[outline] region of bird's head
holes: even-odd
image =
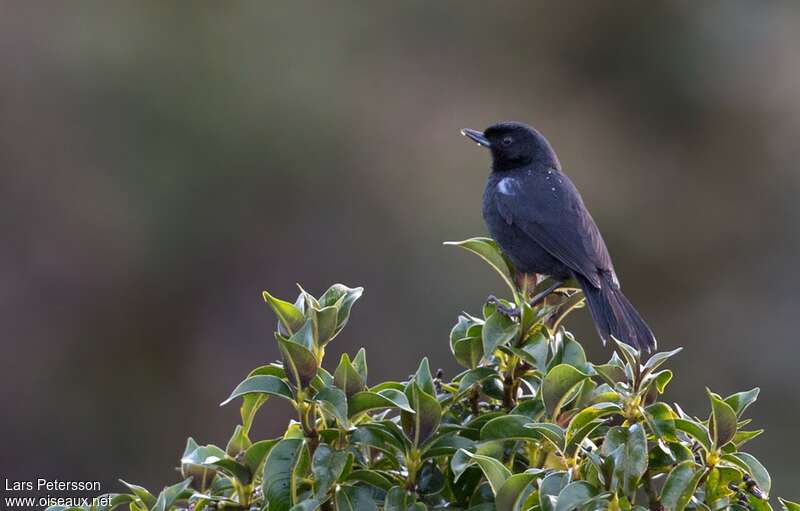
[[[515,122],[505,122],[492,125],[482,132],[477,130],[469,129],[462,129],[461,133],[475,142],[479,145],[487,148],[491,151],[493,163],[492,168],[495,172],[514,169],[536,162],[560,169],[560,163],[555,153],[546,138],[536,130],[524,124]]]

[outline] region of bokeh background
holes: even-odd
[[[497,120],[529,121],[548,136],[602,229],[628,294],[655,330],[662,348],[687,347],[672,365],[677,374],[669,394],[694,414],[706,414],[705,385],[725,394],[759,385],[763,395],[752,412],[767,433],[750,447],[772,470],[775,493],[800,499],[797,442],[800,272],[800,171],[800,3],[592,2],[291,2],[1,2],[0,15],[0,473],[4,477],[100,480],[111,491],[118,476],[156,489],[177,479],[175,468],[187,437],[224,444],[238,416],[237,406],[217,407],[250,368],[279,356],[271,336],[274,320],[260,297],[262,288],[293,299],[297,281],[316,294],[335,281],[367,287],[348,327],[329,350],[328,366],[343,352],[367,347],[371,380],[406,377],[424,355],[453,375],[446,335],[461,310],[477,311],[486,296],[503,286],[476,258],[440,242],[485,234],[479,204],[488,164],[487,155],[458,135],[461,127],[482,128]],[[277,403],[262,410],[255,434],[276,435],[291,413]],[[607,358],[584,311],[569,324],[598,360]]]

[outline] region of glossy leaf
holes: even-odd
[[[504,466],[501,462],[494,458],[478,454],[473,454],[465,450],[461,450],[462,453],[469,458],[480,467],[496,496],[499,490],[509,477],[511,477],[511,473],[508,468]]]
[[[441,420],[441,407],[436,398],[426,393],[420,389],[416,382],[412,382],[410,386],[410,403],[414,413],[403,411],[401,413],[401,421],[403,430],[414,445],[419,446],[431,437],[438,427]]]
[[[292,304],[274,297],[266,291],[263,291],[263,298],[273,311],[286,332],[290,336],[296,332],[303,326],[306,321],[302,311]]]
[[[703,425],[697,422],[687,419],[676,418],[674,421],[676,429],[686,434],[691,438],[696,441],[708,452],[712,450],[712,442],[710,434],[707,428]]]
[[[358,392],[351,397],[349,401],[349,416],[353,417],[363,412],[377,409],[390,408],[395,408],[406,411],[410,413],[414,413],[407,398],[404,393],[393,389],[386,389],[378,392],[366,391]]]
[[[319,499],[323,500],[329,489],[332,488],[344,471],[348,457],[347,453],[344,451],[333,450],[328,444],[322,443],[317,448],[312,459],[311,466],[312,473],[314,477],[314,495]]]
[[[529,417],[521,415],[505,415],[493,419],[489,421],[481,428],[480,435],[481,441],[507,440],[522,440],[537,441],[542,439],[542,434],[526,426],[532,422]]]
[[[505,314],[499,311],[494,311],[487,319],[482,331],[482,345],[484,354],[488,357],[492,354],[498,346],[504,345],[517,338],[520,332],[520,325]]]
[[[295,504],[294,500],[296,496],[296,486],[294,482],[294,469],[300,459],[302,450],[305,448],[303,440],[297,439],[286,439],[278,442],[271,450],[266,460],[264,468],[262,484],[262,493],[269,502],[269,511],[287,511]]]
[[[277,341],[284,360],[284,364],[287,369],[293,383],[300,388],[306,388],[317,374],[318,364],[316,357],[308,348],[300,344],[286,339],[276,334]]]
[[[320,405],[322,409],[328,416],[332,417],[344,428],[349,428],[348,413],[348,403],[347,398],[344,392],[338,388],[334,387],[330,387],[321,390],[314,396],[314,400]]]
[[[351,362],[347,353],[343,353],[339,363],[334,373],[334,382],[337,387],[345,392],[348,398],[360,391],[365,389],[365,383],[361,376]]]
[[[699,481],[703,474],[703,470],[692,461],[684,461],[673,468],[668,475],[661,491],[661,502],[667,511],[682,511],[690,501]]]
[[[415,374],[415,380],[420,389],[424,392],[432,396],[436,396],[436,392],[432,376],[429,365],[428,358],[424,357],[421,361],[419,366]]]
[[[249,447],[245,453],[244,462],[253,474],[257,473],[261,467],[269,452],[279,440],[263,440],[254,443]]]
[[[753,456],[747,453],[742,452],[738,452],[727,455],[723,455],[723,459],[733,462],[749,474],[763,492],[768,495],[771,489],[771,477],[765,467]]]
[[[335,495],[336,511],[378,511],[378,508],[373,499],[371,492],[367,489],[362,487],[348,486],[339,486]]]
[[[189,486],[191,479],[185,479],[184,481],[168,487],[164,488],[151,508],[151,511],[165,511],[169,510],[181,495]]]
[[[224,406],[238,397],[250,394],[262,394],[280,397],[293,402],[294,398],[291,388],[281,379],[274,376],[259,375],[247,378],[238,385],[227,399],[219,405]]]
[[[495,506],[497,511],[520,511],[522,508],[522,503],[534,489],[532,483],[536,478],[538,474],[534,473],[521,473],[514,474],[507,478],[498,491],[495,500]]]
[[[709,431],[713,444],[718,447],[722,447],[734,438],[737,428],[737,418],[736,413],[732,407],[714,394],[707,390],[712,410],[711,416],[709,420]]]
[[[738,417],[741,417],[747,408],[756,401],[760,392],[760,388],[756,387],[748,391],[736,393],[725,398],[725,402],[732,407]]]
[[[781,505],[785,511],[800,511],[800,504],[780,498],[778,498],[779,501]]]
[[[384,511],[407,511],[412,501],[412,496],[405,490],[399,486],[394,486],[386,494],[384,505]]]
[[[566,364],[561,364],[552,368],[543,379],[541,393],[548,414],[553,417],[557,416],[562,406],[575,396],[575,389],[589,376],[574,367]]]
[[[513,294],[516,293],[516,287],[513,281],[513,276],[512,267],[503,255],[500,248],[495,241],[490,238],[477,237],[458,242],[445,242],[444,245],[458,246],[476,254],[489,264],[501,277]]]
[[[585,481],[576,481],[568,484],[561,490],[559,494],[555,511],[574,511],[588,502],[598,493],[597,489]]]

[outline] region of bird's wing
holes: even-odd
[[[598,288],[601,284],[600,273],[608,273],[617,282],[610,256],[598,228],[585,206],[577,189],[567,176],[558,171],[536,171],[502,179],[496,189],[496,202],[499,213],[508,223],[516,226],[552,255],[572,270],[582,275]]]

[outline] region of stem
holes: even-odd
[[[471,413],[476,417],[480,414],[479,404],[480,390],[477,383],[472,386],[470,393],[469,401],[471,409]]]
[[[512,356],[509,360],[509,369],[504,379],[504,386],[503,407],[509,411],[516,406],[518,384],[517,379],[517,371],[520,366],[520,361],[518,357]]]
[[[660,498],[656,490],[649,470],[647,470],[643,477],[645,484],[644,488],[649,500],[649,507],[651,511],[663,511],[663,507],[660,502]]]
[[[305,400],[306,396],[305,391],[301,389],[297,392],[296,405],[299,420],[308,444],[309,453],[312,458],[319,444],[319,436],[316,428],[315,411],[315,405],[306,403]]]
[[[419,457],[419,453],[416,448],[412,448],[411,452],[409,453],[407,457],[408,475],[406,485],[406,490],[410,492],[415,492],[417,472],[419,468],[420,462]]]

